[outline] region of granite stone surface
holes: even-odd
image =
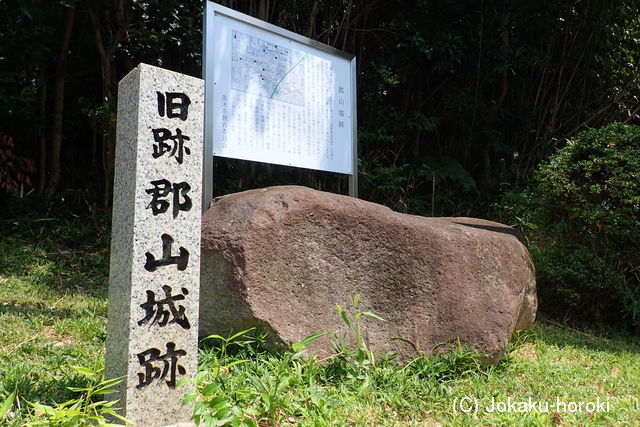
[[[204,92],[204,81],[142,63],[121,81],[119,87],[116,156],[109,290],[106,367],[106,378],[124,378],[119,387],[119,404],[125,417],[141,425],[154,427],[188,421],[193,407],[180,405],[188,386],[175,386],[181,379],[194,377],[197,367],[201,204]]]

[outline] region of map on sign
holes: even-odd
[[[306,55],[300,51],[284,47],[237,31],[233,31],[232,50],[232,89],[239,90],[252,94],[289,103],[300,106],[304,106],[305,83],[303,62]]]
[[[353,174],[356,167],[355,160],[355,60],[353,56],[208,1],[205,23],[206,137],[213,156],[217,156],[349,174]]]

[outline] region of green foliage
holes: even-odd
[[[15,400],[16,396],[16,392],[15,389],[12,393],[8,395],[0,406],[0,420],[4,421]]]
[[[121,46],[122,53],[131,58],[137,58],[137,62],[143,62],[199,77],[201,66],[199,62],[202,55],[202,2],[198,0],[179,1],[171,0],[133,0],[130,5],[129,10],[132,22],[128,29],[130,38],[129,42]]]
[[[428,180],[430,174],[440,181],[447,181],[447,183],[459,186],[465,191],[476,190],[476,184],[474,179],[469,173],[458,161],[453,158],[445,156],[427,156],[422,160],[421,175]]]
[[[336,304],[336,307],[341,318],[344,323],[354,336],[353,344],[349,343],[346,336],[336,338],[334,342],[334,347],[335,355],[345,361],[353,358],[357,364],[375,364],[375,357],[372,351],[368,347],[364,339],[363,335],[361,317],[365,316],[385,322],[386,320],[375,314],[368,311],[359,311],[350,319],[348,313],[340,305]],[[351,310],[357,310],[360,300],[360,294],[355,294],[351,303]]]
[[[545,164],[540,167],[536,176],[539,184],[541,207],[540,215],[547,228],[558,237],[540,257],[543,283],[554,284],[549,288],[573,309],[615,320],[623,313],[628,324],[640,327],[640,126],[613,123],[602,128],[587,130],[574,137]]]
[[[640,21],[635,0],[617,1],[587,0],[574,3],[555,1],[454,2],[449,0],[391,1],[340,0],[263,2],[256,0],[220,2],[225,5],[357,55],[358,83],[359,153],[363,175],[360,196],[409,213],[482,216],[503,183],[515,183],[552,152],[555,142],[587,124],[593,126],[613,120],[626,120],[636,110],[639,84]],[[5,0],[0,7],[5,22],[0,23],[0,32],[13,42],[0,45],[0,131],[14,139],[13,157],[36,160],[50,158],[56,87],[56,67],[66,52],[60,53],[66,13],[72,5],[76,16],[68,50],[63,111],[62,188],[79,186],[96,195],[109,192],[116,83],[141,61],[199,77],[201,71],[202,1],[134,0],[124,3],[121,15],[113,2],[104,0],[76,1]],[[271,185],[300,184],[335,192],[346,193],[346,179],[330,174],[217,158],[215,195]],[[434,196],[431,186],[434,169],[424,170],[430,159],[446,169]],[[46,161],[36,163],[41,179],[30,184],[47,184]],[[464,174],[448,175],[459,167]]]
[[[211,335],[205,338],[202,342],[216,338],[220,342],[216,352],[207,352],[204,364],[206,369],[198,373],[193,381],[181,381],[178,385],[191,384],[195,386],[193,390],[186,393],[183,400],[183,405],[194,403],[193,419],[198,426],[202,423],[207,426],[223,425],[242,426],[251,426],[256,425],[252,418],[253,410],[246,411],[238,406],[234,397],[238,390],[231,390],[225,385],[224,377],[230,373],[234,366],[248,362],[248,360],[239,358],[231,361],[227,350],[231,345],[244,346],[250,343],[251,339],[239,340],[253,329],[249,329],[237,333],[225,338],[219,335]]]
[[[424,156],[416,159],[411,163],[387,166],[379,163],[368,165],[364,165],[361,172],[365,179],[365,191],[369,191],[372,197],[382,199],[384,203],[399,211],[425,215],[430,215],[434,212],[441,215],[459,215],[471,208],[471,200],[477,200],[478,194],[475,180],[467,170],[454,158],[447,156]]]
[[[513,189],[504,196],[499,219],[521,229],[528,238],[537,271],[541,309],[548,313],[572,320],[621,323],[633,328],[640,328],[640,126],[613,123],[601,128],[584,131],[568,141],[550,160],[539,167],[534,182],[527,187]]]
[[[569,140],[566,146],[561,149],[545,164],[541,166],[537,174],[545,209],[544,214],[550,219],[570,219],[572,230],[598,237],[605,237],[614,239],[624,247],[634,243],[639,245],[640,219],[640,126],[613,123],[598,129],[590,129]]]
[[[0,221],[0,326],[0,403],[15,391],[15,402],[6,416],[12,426],[29,415],[31,402],[55,408],[61,402],[68,402],[77,398],[78,393],[69,389],[89,387],[94,383],[92,377],[80,374],[73,366],[93,366],[100,370],[106,334],[108,248],[105,218],[95,218],[83,200],[84,192],[67,191],[50,205],[35,204],[33,199],[9,199]]]
[[[187,395],[186,400],[195,402],[199,425],[378,425],[444,424],[521,425],[536,421],[538,425],[553,424],[559,415],[565,423],[591,425],[637,423],[638,419],[636,388],[640,380],[640,372],[634,367],[638,360],[638,345],[627,338],[606,339],[586,333],[543,325],[531,331],[517,334],[509,348],[508,356],[497,366],[480,366],[478,354],[457,346],[449,352],[430,356],[422,356],[403,364],[389,358],[382,358],[374,365],[332,357],[324,364],[312,357],[305,359],[294,355],[308,344],[303,342],[293,351],[275,353],[264,350],[262,341],[254,337],[238,336],[231,341],[219,339],[215,347],[202,347],[196,391]],[[516,401],[555,402],[557,397],[566,402],[579,401],[610,400],[612,411],[605,413],[566,412],[529,414],[488,412],[482,409],[490,406],[492,400],[505,402],[508,397]],[[453,403],[464,397],[477,398],[481,405],[478,415],[455,412]],[[347,316],[350,324],[354,326],[354,318]],[[594,383],[601,387],[596,391],[592,388]]]
[[[201,369],[195,381],[196,389],[185,395],[184,404],[195,402],[193,419],[197,424],[212,425],[250,426],[267,423],[272,424],[307,422],[323,425],[348,420],[360,425],[366,419],[349,413],[345,408],[364,401],[368,405],[389,405],[389,413],[401,410],[406,418],[417,415],[405,397],[418,404],[423,393],[429,393],[438,382],[452,381],[482,371],[477,362],[477,355],[469,351],[456,351],[431,358],[418,358],[403,367],[391,359],[383,357],[378,364],[370,363],[370,354],[363,343],[360,348],[352,347],[348,355],[344,351],[324,359],[328,364],[318,363],[315,356],[305,356],[308,346],[324,334],[315,334],[292,346],[292,351],[274,353],[264,350],[262,339],[248,336],[248,331],[243,331],[228,338],[217,336],[218,346],[203,349],[200,356]],[[344,310],[338,310],[345,323],[355,335],[361,316],[378,317],[367,312],[362,312],[350,319]],[[384,420],[384,414],[373,416],[379,421]],[[238,351],[228,352],[230,345]],[[364,352],[369,355],[358,359]]]
[[[557,241],[546,246],[542,244],[531,246],[531,250],[538,273],[538,289],[543,311],[560,316],[566,319],[577,320],[588,323],[599,322],[618,322],[626,310],[633,309],[633,305],[622,305],[621,294],[625,280],[624,272],[616,269],[607,259],[590,247],[584,246],[582,242],[570,242],[566,236],[557,232]]]
[[[45,426],[64,427],[87,426],[95,425],[104,426],[116,425],[108,423],[108,419],[116,419],[129,423],[131,423],[117,413],[116,401],[98,400],[116,391],[113,387],[117,385],[121,380],[119,379],[103,380],[103,372],[76,366],[71,367],[89,380],[89,385],[82,387],[69,387],[69,390],[82,395],[74,399],[52,406],[29,402],[35,411],[26,425],[31,426]]]

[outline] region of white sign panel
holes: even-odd
[[[355,60],[352,56],[207,1],[205,52],[205,73],[207,89],[207,130],[212,140],[212,155],[350,174],[354,173],[355,77]]]

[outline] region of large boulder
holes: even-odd
[[[534,268],[529,253],[512,228],[499,223],[469,218],[429,218],[398,213],[384,206],[348,197],[295,186],[284,186],[253,190],[216,198],[203,216],[200,334],[228,334],[255,326],[267,330],[270,344],[286,347],[316,332],[330,332],[314,344],[316,352],[330,351],[331,340],[348,332],[336,309],[336,303],[347,309],[355,294],[361,294],[360,305],[350,313],[369,311],[383,318],[385,322],[364,315],[361,320],[365,340],[374,353],[396,353],[404,360],[415,355],[416,348],[427,355],[444,343],[460,343],[474,348],[492,362],[501,358],[514,331],[531,328],[537,305]]]

